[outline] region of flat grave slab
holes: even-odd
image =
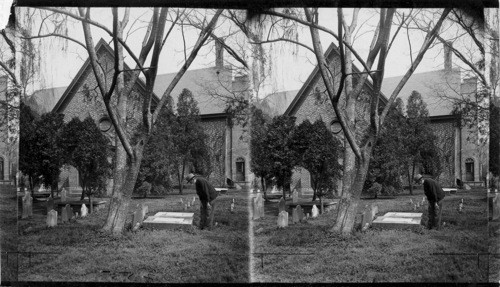
[[[228,189],[229,188],[215,188],[215,189],[218,193],[223,194],[227,193]]]
[[[455,188],[442,188],[445,193],[449,194],[453,194],[457,193],[457,190],[459,189]]]
[[[393,212],[389,212],[382,216],[378,217],[373,221],[372,225],[374,228],[389,229],[407,229],[418,228],[421,224],[422,217],[422,213],[415,213]]]
[[[156,229],[168,229],[181,227],[182,228],[188,228],[193,225],[194,213],[169,212],[159,212],[154,215],[149,217],[143,221],[143,225],[145,228]]]

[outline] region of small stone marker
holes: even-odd
[[[187,208],[190,208],[191,206],[189,200],[186,204]]]
[[[145,219],[147,216],[148,210],[148,206],[144,204],[142,204],[141,207],[142,218]]]
[[[85,204],[82,204],[81,208],[80,212],[81,210],[81,217],[86,217],[88,214],[88,210]]]
[[[303,222],[305,217],[304,218],[304,213],[302,207],[299,205],[297,205],[298,212],[298,216],[299,222]]]
[[[458,211],[460,214],[463,210],[463,204],[464,203],[460,202],[458,207]]]
[[[51,195],[50,197],[49,195],[46,206],[47,210],[47,215],[48,213],[48,212],[54,209],[54,201]]]
[[[48,227],[53,227],[57,226],[57,218],[58,214],[57,211],[53,210],[52,210],[48,212],[47,217],[46,223]]]
[[[420,208],[420,205],[417,201],[416,205],[417,209]]]
[[[281,211],[286,211],[286,207],[285,200],[282,196],[279,202],[278,207],[279,213],[283,212]]]
[[[196,197],[194,195],[193,198],[191,202],[191,204],[193,207],[196,201]]]
[[[273,187],[271,191],[271,193],[278,193],[279,192],[276,185],[273,185]]]
[[[252,200],[252,208],[253,220],[256,220],[260,218],[260,210],[258,204],[258,200],[255,196]]]
[[[378,206],[376,205],[372,205],[371,212],[372,212],[371,217],[372,215],[372,221],[376,218],[378,211]]]
[[[69,222],[68,213],[67,214],[66,209],[67,208],[63,207],[61,209],[61,219],[62,223],[64,223]]]
[[[230,207],[230,212],[233,213],[234,213],[235,205],[235,201],[233,197]]]
[[[292,216],[292,223],[295,224],[299,222],[299,218],[298,209],[297,207],[293,209]]]
[[[64,208],[64,212],[67,214],[68,220],[68,221],[72,219],[73,219],[74,215],[73,216],[73,211],[71,205],[67,204],[66,205]]]
[[[67,194],[68,192],[64,187],[61,192],[61,202],[66,202],[67,200]]]
[[[292,193],[292,203],[297,203],[298,201],[298,193],[295,189]]]
[[[372,219],[373,221],[372,215],[371,208],[367,208],[362,215],[362,220],[361,224],[362,230],[365,230],[372,224]],[[368,227],[366,227],[367,225]]]
[[[278,218],[277,222],[278,228],[283,228],[288,226],[288,212],[284,211],[281,211],[278,216]]]
[[[257,195],[258,205],[260,217],[265,217],[264,202],[263,198],[261,193],[260,193]]]
[[[29,217],[29,215],[30,201],[29,203],[30,196],[28,192],[26,192],[24,197],[22,199],[22,218],[24,219]]]
[[[313,218],[317,218],[319,214],[319,211],[317,207],[315,206],[317,205],[313,205],[311,212],[312,213],[311,217]]]
[[[140,226],[142,222],[142,211],[141,209],[137,209],[133,214],[132,227],[133,231],[136,231]]]

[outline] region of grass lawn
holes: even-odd
[[[17,213],[16,190],[13,185],[0,185],[0,237],[1,263],[1,273],[0,278],[1,282],[17,281],[17,258],[15,253],[17,250],[18,235],[17,228]]]
[[[321,215],[317,218],[282,229],[277,229],[276,225],[278,209],[276,203],[266,203],[266,217],[252,222],[254,249],[252,259],[252,281],[257,282],[415,282],[488,282],[488,257],[482,256],[470,255],[430,255],[434,253],[479,253],[488,251],[488,229],[486,191],[476,190],[447,196],[444,203],[442,219],[445,225],[440,231],[426,229],[422,226],[419,230],[379,230],[371,228],[364,232],[357,232],[348,238],[344,238],[329,232],[334,220],[335,210]],[[380,216],[390,211],[401,212],[412,212],[414,207],[409,204],[410,199],[421,202],[423,195],[423,190],[416,190],[413,195],[402,195],[389,199],[362,200],[362,204],[377,204]],[[417,212],[424,212],[423,221],[427,222],[427,203]],[[464,198],[464,211],[459,213],[456,206]]]
[[[220,203],[216,210],[215,220],[219,224],[212,230],[200,230],[194,226],[190,229],[150,230],[142,228],[135,232],[128,232],[119,240],[99,231],[107,214],[107,208],[97,211],[85,218],[78,218],[76,222],[61,224],[60,217],[58,226],[50,229],[45,226],[45,208],[43,203],[35,204],[34,217],[27,220],[19,219],[19,252],[40,252],[37,254],[20,256],[19,269],[19,281],[83,281],[102,282],[106,281],[121,282],[180,282],[184,283],[203,282],[249,282],[248,228],[247,191],[231,191],[219,197]],[[160,211],[183,211],[179,203],[181,198],[186,202],[196,196],[196,204],[186,212],[195,212],[194,222],[197,226],[199,222],[199,200],[194,190],[185,190],[183,195],[172,194],[160,199],[133,199],[132,204],[144,203],[148,205],[148,216]],[[230,213],[230,202],[235,198],[235,213]],[[131,222],[132,217],[128,216],[127,225]]]

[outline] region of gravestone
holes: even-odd
[[[180,227],[184,228],[192,226],[194,215],[194,213],[169,212],[168,212],[158,212],[153,216],[149,216],[143,223],[144,228],[159,229],[167,229]],[[139,223],[135,224],[138,225]]]
[[[310,213],[306,213],[306,219],[307,221],[310,217]]]
[[[252,208],[253,220],[256,220],[260,218],[260,211],[258,203],[258,200],[255,196],[252,200]]]
[[[191,202],[191,204],[193,207],[196,201],[196,197],[194,195],[193,198]]]
[[[304,221],[304,213],[302,207],[300,205],[296,205],[298,206],[296,207],[298,211],[297,211],[299,223],[300,222]]]
[[[68,220],[69,220],[73,219],[74,215],[73,214],[73,210],[71,206],[72,205],[66,204],[65,208],[63,212],[65,212],[67,214]]]
[[[284,211],[281,211],[278,216],[277,224],[278,228],[283,228],[288,226],[288,212]]]
[[[57,226],[57,218],[58,214],[57,211],[56,211],[52,209],[48,212],[47,217],[46,223],[48,227],[53,227]]]
[[[142,218],[145,219],[147,216],[148,210],[148,206],[144,204],[142,204],[141,207]]]
[[[30,198],[31,198],[28,192],[27,191],[25,195],[22,199],[22,217],[23,219],[28,218],[30,213],[29,209],[33,207],[31,205],[30,202]],[[32,210],[31,213],[32,215]]]
[[[373,221],[376,217],[378,212],[378,206],[376,205],[372,205],[371,208],[371,215]]]
[[[265,217],[264,206],[264,201],[261,193],[260,192],[257,196],[258,205],[259,213],[260,217],[263,218]]]
[[[292,203],[297,203],[298,201],[298,193],[295,189],[292,194]]]
[[[31,217],[33,216],[33,197],[32,199],[31,195],[29,195],[28,200],[28,216]]]
[[[81,217],[86,217],[88,214],[88,210],[85,204],[82,204],[80,212],[81,212]]]
[[[362,215],[362,220],[361,224],[362,228],[365,228],[366,225],[370,226],[372,223],[372,219],[373,221],[372,215],[371,208],[367,208]]]
[[[280,191],[278,190],[276,185],[273,185],[273,187],[271,191],[271,193],[277,193]]]
[[[68,191],[67,192],[66,188],[63,188],[61,192],[61,202],[65,202],[67,201]]]
[[[132,227],[134,231],[141,225],[143,217],[142,216],[142,210],[137,208],[133,214]]]
[[[61,219],[62,223],[66,223],[69,222],[68,214],[65,207],[62,207],[61,210]]]
[[[279,215],[282,211],[286,211],[286,207],[285,200],[282,196],[281,198],[278,205],[279,213]]]
[[[188,200],[186,204],[187,208],[190,208],[191,206],[190,202]]]
[[[46,207],[47,213],[48,215],[48,212],[54,209],[54,201],[52,197],[53,196],[49,196],[47,200]]]
[[[292,222],[293,224],[297,224],[299,221],[298,209],[297,207],[293,209],[292,216]]]
[[[495,196],[493,199],[493,205],[492,220],[498,220],[500,217],[500,198],[499,194],[495,194]]]
[[[373,222],[372,226],[385,229],[395,229],[418,228],[421,224],[422,217],[422,213],[393,212],[389,212],[384,215],[377,217]]]
[[[313,205],[311,212],[312,216],[311,214],[312,218],[317,218],[319,214],[319,211],[317,207],[315,206],[317,205]]]
[[[234,213],[235,205],[235,201],[233,197],[230,207],[230,212],[233,213]]]

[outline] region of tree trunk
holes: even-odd
[[[408,169],[407,174],[408,178],[409,188],[409,194],[412,195],[413,195],[413,190],[412,179],[411,174],[409,168]]]
[[[365,179],[367,174],[370,158],[372,147],[369,143],[366,147],[362,148],[362,158],[354,163],[353,166],[357,167],[354,180],[350,192],[344,192],[341,199],[338,204],[336,220],[332,230],[334,232],[338,232],[343,235],[348,235],[352,233],[354,226],[356,214],[358,209],[359,201]],[[370,141],[374,143],[374,140]]]

